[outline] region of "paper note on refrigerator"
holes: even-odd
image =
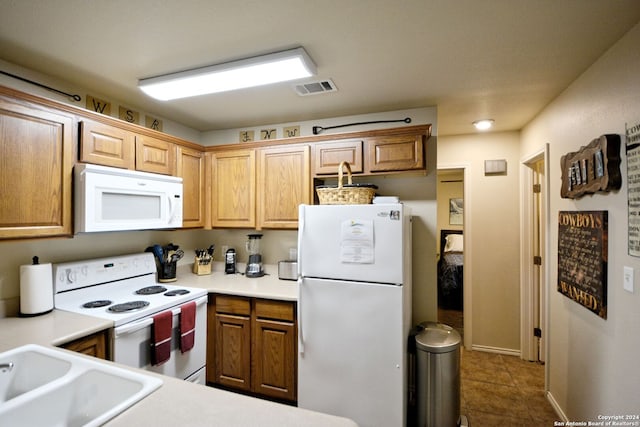
[[[343,263],[349,263],[370,264],[374,263],[374,228],[372,220],[344,220],[341,225],[340,261]]]

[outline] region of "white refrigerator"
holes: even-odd
[[[406,426],[407,390],[407,349],[411,320],[411,216],[408,208],[400,204],[371,204],[367,205],[301,205],[299,209],[298,260],[299,291],[298,310],[298,407],[351,418],[362,427],[402,427]]]

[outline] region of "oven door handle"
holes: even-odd
[[[153,324],[153,319],[152,317],[146,318],[136,322],[129,324],[124,325],[114,328],[114,333],[116,337],[126,335],[147,327]]]
[[[153,324],[153,317],[148,317],[136,322],[129,324],[124,325],[114,328],[114,332],[116,337],[132,333],[149,326]],[[208,299],[206,295],[195,300],[197,306],[207,303]],[[174,316],[178,315],[181,311],[179,307],[172,310],[172,315]]]

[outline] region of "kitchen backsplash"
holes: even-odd
[[[245,248],[246,235],[254,230],[199,230],[143,231],[81,234],[69,239],[42,239],[7,241],[0,241],[0,251],[3,255],[0,259],[0,317],[15,315],[19,306],[19,275],[20,265],[30,264],[33,256],[37,255],[42,263],[56,263],[143,252],[147,247],[156,243],[161,244],[173,243],[186,250],[207,247],[211,244],[217,245],[214,255],[214,261],[222,261],[222,246],[235,247],[239,262],[246,262],[247,256]],[[289,257],[289,248],[297,246],[297,231],[263,230],[262,243],[263,260],[267,264],[274,264]],[[183,262],[193,262],[187,259]]]

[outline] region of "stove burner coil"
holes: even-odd
[[[86,303],[81,306],[84,308],[98,308],[106,306],[112,304],[112,301],[108,300],[94,300],[96,301],[91,301]]]
[[[168,289],[164,287],[159,285],[154,285],[156,286],[150,286],[139,289],[135,292],[136,294],[141,295],[150,295],[154,294],[161,293],[167,290]]]
[[[186,289],[177,289],[169,291],[163,294],[166,296],[175,296],[184,295],[190,293],[190,291]]]
[[[149,302],[145,301],[133,301],[114,305],[108,308],[108,311],[116,313],[121,313],[133,311],[141,309],[149,305]]]

